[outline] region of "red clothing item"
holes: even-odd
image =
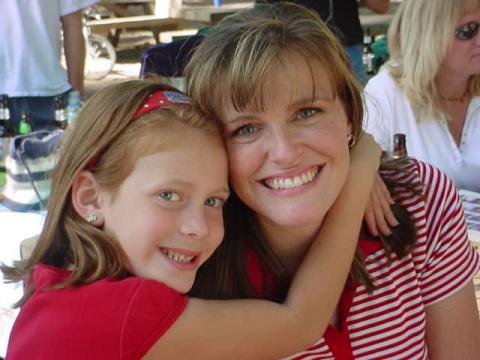
[[[469,243],[460,197],[451,180],[437,169],[422,162],[412,161],[409,172],[398,175],[398,181],[407,180],[414,176],[423,186],[423,197],[406,190],[402,192],[397,200],[402,204],[411,215],[417,231],[418,239],[411,253],[401,259],[390,259],[379,241],[359,240],[359,246],[365,256],[365,266],[375,286],[373,293],[368,293],[363,285],[349,284],[343,292],[337,308],[339,324],[338,329],[330,325],[323,336],[314,345],[302,352],[287,358],[296,360],[331,359],[345,360],[350,359],[370,360],[375,359],[428,359],[428,348],[425,340],[426,308],[453,295],[468,283],[479,269],[480,261],[479,255]],[[260,261],[251,250],[248,259],[248,268],[251,281],[258,293],[262,295],[263,283]],[[267,281],[273,281],[273,276],[268,276]]]
[[[86,285],[55,290],[42,290],[48,286],[68,278],[69,273],[61,269],[44,265],[38,265],[34,268],[32,280],[36,290],[22,307],[13,327],[7,351],[7,359],[69,359],[141,359],[160,337],[168,330],[185,308],[188,298],[160,282],[134,277],[123,279],[108,278]]]

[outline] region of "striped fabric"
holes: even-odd
[[[408,174],[398,180],[403,181],[409,176],[419,177],[424,186],[424,199],[406,191],[400,194],[396,201],[403,204],[413,217],[418,233],[418,242],[411,254],[402,259],[388,259],[384,250],[379,246],[368,252],[365,260],[366,266],[375,286],[375,292],[368,294],[364,286],[357,286],[353,291],[342,323],[340,306],[349,295],[344,292],[339,304],[340,331],[330,326],[322,339],[307,350],[288,358],[293,359],[428,359],[428,353],[425,341],[425,328],[426,322],[425,307],[449,297],[469,282],[480,266],[480,257],[469,244],[460,198],[452,182],[442,173],[430,165],[412,160]],[[365,251],[366,246],[365,241],[360,241],[360,247]],[[350,342],[351,350],[347,349]]]
[[[43,130],[39,130],[25,135],[19,135],[13,138],[10,144],[9,151],[5,161],[6,171],[6,183],[3,192],[4,198],[0,200],[0,203],[13,211],[24,211],[41,210],[39,195],[43,203],[48,199],[50,192],[52,171],[55,166],[58,156],[58,145],[63,134],[63,130],[58,130],[51,132]],[[38,194],[32,186],[33,181]]]

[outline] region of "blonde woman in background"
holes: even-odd
[[[393,133],[406,133],[407,149],[409,155],[438,167],[449,175],[459,188],[480,192],[480,37],[479,33],[480,19],[480,0],[403,0],[401,5],[390,26],[388,36],[391,58],[383,70],[369,81],[366,87],[367,117],[365,129],[372,134],[385,150],[391,150]]]

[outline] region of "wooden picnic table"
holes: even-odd
[[[154,15],[143,15],[141,16],[133,16],[113,18],[109,18],[98,20],[91,20],[87,21],[87,24],[90,28],[92,32],[105,36],[109,34],[111,30],[144,29],[146,28],[151,30],[157,43],[159,43],[159,33],[167,31],[172,31],[185,29],[186,19],[178,18],[160,18]]]

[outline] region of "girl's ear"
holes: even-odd
[[[103,204],[99,187],[92,173],[85,170],[79,173],[75,178],[72,185],[71,199],[74,208],[78,215],[90,223],[96,226],[102,226],[104,222],[103,211]]]

